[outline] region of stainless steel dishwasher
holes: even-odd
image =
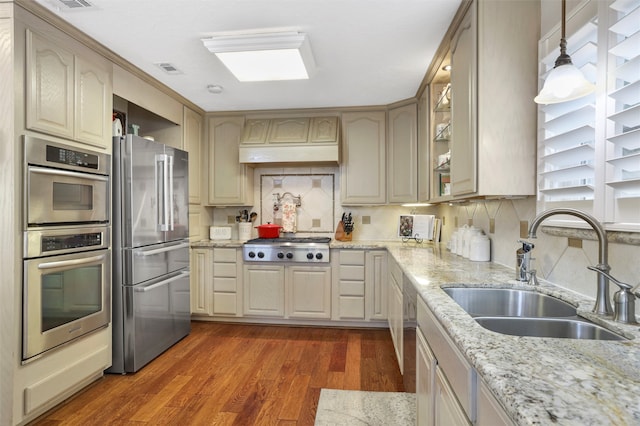
[[[403,281],[402,285],[403,291],[403,383],[405,392],[416,392],[416,339],[417,313],[417,292],[412,282],[408,279],[406,275],[403,275]]]

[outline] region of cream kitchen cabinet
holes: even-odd
[[[203,119],[202,115],[187,107],[184,107],[183,126],[183,136],[184,148],[189,154],[189,204],[201,204],[201,185],[202,153]]]
[[[208,117],[208,145],[209,149],[208,156],[208,205],[225,206],[243,206],[253,205],[253,168],[239,162],[239,146],[244,124],[244,118],[240,116],[227,116],[223,117]]]
[[[263,265],[245,264],[243,276],[244,281],[243,292],[243,312],[245,316],[279,317],[283,319],[285,312],[285,278],[283,265]]]
[[[81,54],[66,48],[63,40],[49,34],[43,35],[29,29],[26,33],[27,54],[26,59],[26,128],[33,130],[81,142],[107,150],[111,150],[112,123],[112,80],[110,64],[99,56],[83,50]]]
[[[191,273],[190,280],[191,313],[198,315],[212,315],[212,290],[213,286],[212,279],[212,268],[213,264],[212,255],[212,250],[209,248],[191,248],[190,265]]]
[[[242,312],[240,301],[242,297],[242,253],[241,249],[217,247],[213,249],[213,301],[212,314],[215,316],[241,316]]]
[[[450,168],[451,194],[453,198],[535,195],[536,145],[537,124],[535,103],[525,101],[534,97],[537,90],[537,45],[539,2],[532,0],[509,2],[474,0],[470,6],[450,41],[451,63],[451,115]],[[520,67],[517,73],[503,64],[505,56]],[[513,37],[513,28],[519,28],[518,37]]]
[[[417,308],[417,346],[416,387],[417,391],[416,400],[417,410],[420,426],[425,425],[447,426],[454,425],[470,425],[476,419],[476,372],[456,347],[422,299],[418,297]]]
[[[386,250],[371,250],[366,252],[365,259],[365,307],[366,319],[374,321],[378,320],[387,321],[387,254]]]
[[[342,114],[342,135],[341,188],[341,205],[373,205],[386,204],[386,111],[368,111],[366,112],[350,112]]]
[[[495,398],[482,379],[478,379],[478,385],[477,416],[475,426],[514,426],[515,424],[508,416],[500,404]]]
[[[417,104],[414,103],[390,109],[388,113],[388,136],[387,159],[388,163],[387,170],[387,202],[392,203],[406,203],[417,202],[418,196],[418,157],[417,152],[418,146],[417,133],[418,129],[417,120]]]
[[[366,271],[365,266],[366,252],[363,250],[350,250],[336,250],[334,254],[338,255],[338,290],[336,296],[338,307],[338,319],[351,320],[365,320],[366,278]]]
[[[331,319],[331,266],[303,265],[293,265],[285,267],[285,287],[288,293],[287,301],[288,303],[286,314],[288,318],[313,319]]]

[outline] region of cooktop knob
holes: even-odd
[[[252,251],[251,250],[248,254],[249,257],[251,258],[255,258],[256,254]]]
[[[262,252],[258,252],[257,256],[261,259],[264,258],[265,254]]]
[[[308,258],[306,259],[312,260],[314,256],[313,253],[307,253],[306,257]]]
[[[287,259],[292,259],[294,257],[293,253],[289,252],[286,255]]]
[[[318,253],[314,256],[317,257],[315,258],[319,260],[323,258],[323,254],[322,253]]]
[[[284,253],[280,252],[279,253],[278,251],[277,256],[279,259],[283,259],[284,257]]]

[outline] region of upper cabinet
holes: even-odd
[[[432,201],[441,201],[479,197],[499,197],[535,195],[536,141],[536,105],[532,100],[536,93],[537,35],[539,31],[539,2],[534,0],[511,2],[484,0],[475,0],[468,4],[468,8],[449,41],[450,62],[451,68],[449,81],[441,75],[436,75],[430,86],[432,162]],[[504,64],[508,62],[518,64],[517,70]],[[513,28],[519,29],[517,38],[513,36]],[[435,66],[445,65],[446,59]]]
[[[183,128],[183,134],[184,148],[189,154],[189,204],[200,204],[201,200],[201,175],[202,157],[201,152],[203,129],[203,116],[187,107],[184,107]]]
[[[208,117],[208,159],[208,205],[235,206],[253,205],[253,169],[245,164],[238,163],[240,139],[242,135],[244,123],[244,116],[228,116],[224,117]]]
[[[74,140],[109,150],[111,145],[112,78],[109,64],[97,55],[88,52],[76,53],[62,47],[59,40],[41,35],[31,30],[27,30],[26,79],[26,128],[52,135]]]
[[[418,202],[418,157],[417,152],[418,148],[417,133],[418,129],[417,122],[417,104],[413,103],[408,105],[390,109],[388,115],[388,148],[387,152],[388,168],[387,177],[388,203],[405,203]]]
[[[343,133],[342,144],[341,181],[341,205],[373,205],[386,203],[386,115],[385,111],[368,111],[366,112],[351,112],[342,114],[342,129]]]

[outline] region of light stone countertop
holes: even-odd
[[[387,249],[397,262],[459,349],[470,362],[509,415],[517,425],[640,425],[640,326],[623,325],[592,314],[593,300],[541,280],[536,290],[559,298],[577,306],[579,315],[632,339],[623,341],[606,341],[512,336],[493,332],[483,328],[440,288],[450,286],[483,286],[531,289],[532,287],[514,280],[515,270],[490,262],[472,262],[451,253],[442,245],[376,241],[333,242],[330,248],[357,249]],[[192,243],[192,247],[240,247],[242,242],[227,240]]]

